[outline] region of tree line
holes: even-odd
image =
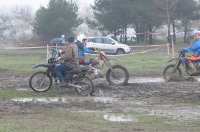
[[[181,21],[185,31],[184,42],[186,42],[187,36],[187,32],[189,28],[188,26],[191,20],[200,20],[200,10],[199,1],[195,0],[122,0],[124,1],[118,0],[95,0],[95,3],[92,7],[94,12],[95,20],[88,19],[88,22],[91,28],[93,26],[98,26],[98,30],[107,30],[115,34],[119,29],[125,29],[129,26],[133,27],[136,31],[136,33],[152,33],[159,27],[163,25],[167,25],[168,29],[168,35],[169,37],[171,32],[173,32],[173,38],[176,42],[175,25],[175,21],[177,20]],[[149,43],[153,43],[152,34],[145,34],[141,35],[137,35],[137,42],[144,42],[148,36]],[[168,41],[169,43],[170,39],[168,36]],[[171,31],[171,25],[173,30]]]
[[[190,23],[192,21],[200,19],[200,4],[199,0],[94,0],[94,4],[90,6],[92,8],[94,17],[88,17],[86,20],[78,16],[78,6],[75,0],[50,0],[47,7],[40,7],[36,12],[35,16],[31,15],[29,8],[17,8],[11,12],[15,15],[9,16],[11,15],[0,14],[0,41],[7,40],[10,38],[16,38],[13,40],[21,40],[26,38],[27,40],[33,38],[43,41],[48,42],[52,38],[63,34],[68,35],[72,35],[75,29],[84,22],[87,23],[90,28],[103,32],[108,31],[112,33],[117,33],[121,29],[125,30],[129,27],[134,28],[137,33],[146,33],[141,35],[137,35],[137,42],[147,42],[151,44],[153,43],[153,38],[152,34],[148,34],[156,31],[156,29],[164,25],[167,25],[168,32],[168,36],[170,36],[171,31],[174,33],[173,38],[176,42],[176,26],[175,22],[180,21],[185,32],[184,38],[184,42],[186,42]],[[168,37],[168,42],[171,39]]]

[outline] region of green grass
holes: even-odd
[[[167,48],[163,47],[157,50],[152,51],[145,53],[140,53],[138,52],[154,49],[158,47],[149,47],[137,48],[133,47],[132,49],[133,53],[137,53],[136,54],[121,56],[109,56],[111,59],[113,63],[117,63],[122,65],[126,67],[130,73],[135,71],[140,72],[162,72],[162,71],[167,64],[167,61],[172,58],[172,54],[168,55],[167,52]],[[0,68],[1,72],[12,73],[12,74],[17,73],[29,73],[33,71],[32,67],[35,63],[36,64],[43,62],[46,62],[46,49],[26,49],[22,50],[22,49],[15,50],[1,49],[0,52]],[[177,43],[175,51],[180,50],[182,45],[178,45]],[[89,57],[93,57],[95,56],[91,56]]]
[[[27,73],[31,73],[29,72],[33,71],[32,66],[39,63],[44,62],[46,62],[46,50],[42,49],[22,50],[13,50],[1,49],[0,52],[0,68],[1,72],[4,72],[12,74],[19,73],[23,73],[21,74]]]
[[[103,117],[104,113],[95,112],[91,113],[83,112],[75,112],[69,111],[64,108],[60,108],[58,109],[43,111],[41,110],[34,114],[28,114],[30,115],[25,114],[11,115],[1,115],[0,122],[0,130],[7,132],[15,131],[16,132],[25,132],[29,131],[46,132],[80,132],[78,131],[91,132],[114,131],[118,132],[125,131],[147,131],[151,132],[158,131],[158,132],[165,131],[200,131],[199,125],[200,121],[186,122],[188,121],[176,122],[173,117],[167,116],[152,116],[144,115],[144,113],[138,113],[133,115],[140,120],[137,122],[112,122],[104,120]]]
[[[92,113],[72,111],[66,108],[57,108],[45,110],[41,109],[37,111],[37,113],[32,114],[0,115],[0,131],[7,132],[13,132],[11,131],[20,132],[75,132],[84,131],[91,132],[105,132],[114,131],[118,132],[125,131],[158,131],[200,131],[199,120],[189,121],[182,121],[176,120],[171,116],[149,116],[148,113],[132,112],[121,113],[121,114],[130,115],[139,119],[139,122],[113,122],[107,121],[103,119],[104,112],[94,112],[96,111],[91,109]],[[0,49],[0,72],[6,74],[23,74],[28,73],[28,74],[33,72],[32,65],[46,61],[46,49],[18,50],[6,50]],[[130,73],[137,71],[142,73],[145,72],[156,72],[161,73],[164,68],[167,64],[167,61],[173,57],[167,55],[166,47],[161,48],[161,49],[142,54],[136,54],[124,56],[114,57],[110,57],[113,61],[113,63],[117,63],[122,65],[126,67]],[[49,97],[55,97],[74,96],[68,93],[60,91],[53,90],[43,93],[38,93],[31,91],[20,91],[12,90],[4,88],[0,88],[0,97],[9,99],[16,98],[26,98]],[[133,48],[133,53],[139,52],[155,48]],[[183,45],[176,45],[175,51],[180,50]]]

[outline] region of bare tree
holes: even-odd
[[[14,7],[9,7],[11,8],[7,11],[0,14],[0,22],[2,23],[0,26],[0,31],[1,41],[8,42],[12,41],[19,42],[25,42],[31,38],[33,36],[32,31],[33,28],[32,27],[33,17],[32,8],[28,6],[12,6]]]
[[[172,38],[170,36],[170,31],[171,33],[170,28],[172,23],[174,19],[174,14],[176,10],[177,6],[177,2],[178,4],[179,0],[155,0],[155,2],[159,8],[158,7],[159,11],[158,12],[160,16],[166,20],[168,29],[168,36],[167,40],[170,44],[170,42]],[[175,29],[173,29],[173,35],[174,39],[173,37],[174,40],[176,36],[175,35]]]

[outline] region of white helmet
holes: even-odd
[[[77,39],[78,41],[83,42],[83,39],[87,39],[87,37],[83,34],[79,34],[77,37]]]
[[[61,35],[61,38],[65,38],[65,35]]]

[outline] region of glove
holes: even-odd
[[[177,52],[181,53],[185,53],[186,51],[186,49],[183,49]]]
[[[97,54],[98,52],[97,48],[94,48],[93,53]]]

